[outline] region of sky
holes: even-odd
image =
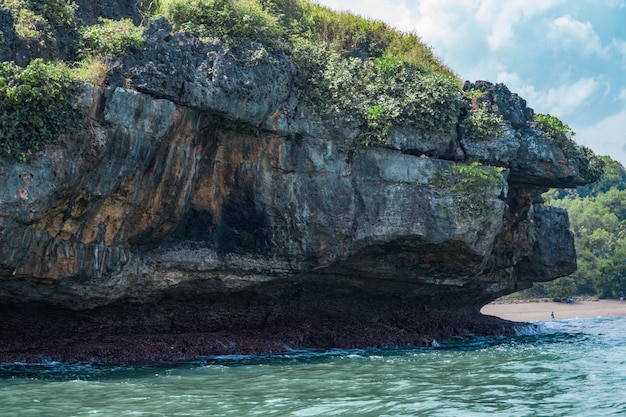
[[[399,30],[416,33],[433,51],[436,56],[463,80],[483,80],[506,84],[512,92],[519,94],[536,113],[548,113],[559,118],[576,132],[574,139],[577,143],[589,147],[600,155],[608,155],[626,166],[626,0],[358,0],[318,0],[318,3],[336,10],[349,11],[362,16],[383,21]]]

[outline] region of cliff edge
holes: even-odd
[[[550,187],[573,187],[594,181],[596,174],[587,160],[551,139],[522,99],[501,84],[467,83],[458,93],[460,108],[451,128],[443,132],[391,128],[385,141],[372,146],[354,145],[363,127],[322,114],[296,94],[298,70],[288,55],[263,49],[263,60],[251,59],[263,46],[254,42],[236,50],[219,41],[204,42],[187,32],[176,32],[164,17],[149,24],[143,49],[116,60],[104,86],[83,85],[76,106],[84,116],[83,127],[75,136],[65,135],[25,163],[0,158],[0,333],[4,342],[0,357],[10,361],[56,358],[67,360],[178,360],[219,353],[265,352],[304,348],[423,345],[444,337],[510,333],[511,323],[479,315],[480,308],[496,298],[576,271],[576,256],[566,210],[542,205],[540,195]],[[467,119],[482,109],[500,117],[499,135],[476,140],[470,136]]]

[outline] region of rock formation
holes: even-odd
[[[345,151],[356,131],[330,125],[299,103],[293,92],[294,65],[282,54],[252,66],[243,54],[254,54],[254,45],[238,55],[219,43],[202,43],[187,33],[174,33],[163,18],[150,26],[145,50],[121,61],[104,89],[87,85],[77,105],[85,112],[85,126],[78,139],[66,137],[27,164],[0,161],[0,333],[7,343],[0,356],[17,360],[25,358],[171,360],[225,352],[263,352],[285,349],[424,344],[435,338],[511,331],[509,323],[479,316],[480,307],[496,298],[576,271],[576,259],[566,211],[541,205],[540,194],[551,187],[574,187],[591,181],[577,161],[567,157],[534,122],[525,101],[500,84],[478,83],[465,85],[485,92],[479,100],[504,118],[503,136],[480,142],[466,140],[460,124],[445,137],[396,132],[389,146]],[[454,166],[476,161],[505,168],[500,185],[477,197],[484,210],[475,213],[461,208],[457,196],[440,180],[452,174]]]

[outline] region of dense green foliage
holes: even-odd
[[[145,38],[143,34],[143,28],[134,25],[130,19],[114,20],[99,18],[99,24],[84,27],[79,30],[80,38],[79,45],[79,49],[84,58],[88,57],[101,56],[110,54],[120,56],[125,54],[128,49],[137,51],[142,49],[145,42]]]
[[[200,38],[213,37],[223,39],[235,45],[245,38],[260,42],[267,46],[279,46],[282,40],[287,34],[286,28],[282,26],[278,15],[273,14],[258,1],[252,0],[227,1],[222,0],[170,0],[161,2],[160,13],[165,14],[177,29],[190,31]]]
[[[46,144],[56,141],[60,134],[78,129],[80,114],[72,105],[72,100],[75,94],[77,85],[69,75],[69,71],[62,66],[45,63],[38,59],[33,61],[25,68],[18,67],[11,63],[0,63],[0,133],[0,155],[25,161],[29,152],[35,152],[44,148]]]
[[[602,297],[617,297],[626,295],[626,172],[621,164],[606,157],[602,157],[606,167],[604,173],[599,182],[572,190],[553,190],[545,195],[548,204],[564,207],[568,209],[572,229],[575,235],[578,260],[578,270],[572,275],[548,283],[536,285],[535,292],[553,297],[559,297],[581,295],[596,295]]]
[[[65,26],[70,25],[74,22],[76,6],[73,2],[69,2],[65,0],[0,0],[0,6],[7,8],[12,12],[14,23],[14,30],[19,37],[26,41],[39,43],[42,46],[49,46],[53,47],[57,44],[52,32],[53,26]]]
[[[344,58],[336,52],[326,50],[322,52],[304,41],[294,52],[294,59],[303,68],[308,68],[309,72],[302,72],[298,92],[299,96],[320,113],[360,128],[357,146],[368,146],[385,143],[393,128],[411,129],[424,134],[447,134],[456,122],[460,107],[460,101],[455,82],[448,77],[438,73],[421,73],[409,65],[387,58],[379,58],[363,60],[358,58]]]
[[[486,140],[497,137],[501,137],[503,134],[503,129],[502,127],[503,119],[502,115],[489,112],[486,106],[481,106],[476,109],[470,111],[468,116],[465,120],[463,124],[465,131],[465,135],[469,140],[474,141]]]
[[[13,0],[13,2],[22,3],[21,7],[27,7],[45,19],[49,24],[56,25],[68,25],[74,22],[76,6],[75,2],[66,0]]]
[[[10,11],[13,17],[13,28],[20,39],[29,44],[33,43],[52,51],[51,57],[56,56],[56,40],[53,35],[56,27],[63,26],[69,31],[78,31],[82,61],[70,63],[71,67],[62,62],[46,62],[37,58],[23,68],[8,62],[0,63],[0,152],[0,156],[12,158],[24,162],[28,160],[28,154],[42,150],[49,143],[56,141],[60,134],[74,131],[79,126],[80,114],[72,105],[79,90],[79,83],[83,81],[102,82],[108,69],[102,62],[102,56],[106,54],[123,55],[128,49],[137,50],[144,46],[143,28],[134,26],[128,18],[117,21],[101,19],[99,24],[78,29],[75,20],[76,4],[65,0],[0,0],[0,5]]]

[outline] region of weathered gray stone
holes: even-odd
[[[151,23],[151,27],[147,31],[148,39],[146,48],[131,59],[127,60],[120,70],[120,76],[124,78],[129,86],[144,92],[169,99],[179,104],[198,109],[217,113],[231,120],[259,127],[288,98],[295,69],[294,64],[283,55],[270,53],[259,43],[250,42],[247,47],[241,47],[236,51],[232,51],[222,42],[216,39],[212,42],[204,43],[187,33],[166,34],[171,28],[166,19],[162,18]]]
[[[556,260],[538,262],[535,270],[526,265],[544,252],[529,249],[545,235],[552,245],[572,245],[565,237],[556,239],[548,225],[535,229],[529,213],[518,218],[515,230],[527,230],[512,243],[502,238],[503,219],[530,208],[530,199],[511,208],[515,193],[506,200],[507,189],[492,190],[490,216],[477,217],[458,212],[451,192],[438,186],[437,179],[451,173],[454,162],[382,149],[360,150],[349,159],[334,140],[321,138],[292,139],[270,133],[256,134],[227,127],[213,116],[124,88],[113,88],[103,93],[88,87],[81,102],[91,118],[91,139],[73,159],[78,159],[64,183],[53,186],[50,181],[70,157],[63,145],[51,147],[31,165],[2,165],[3,243],[0,247],[0,263],[8,280],[0,284],[0,299],[43,300],[84,308],[121,299],[145,300],[185,282],[203,282],[204,291],[232,291],[287,278],[333,276],[339,281],[378,292],[391,279],[430,287],[428,299],[450,287],[471,289],[487,300],[544,277],[554,277],[571,270],[574,260],[566,249],[555,253]],[[497,262],[503,264],[488,274],[515,267],[521,259],[527,260],[523,275],[489,295],[481,279],[493,251],[501,254],[525,241],[528,251]],[[528,158],[544,158],[553,149],[537,139],[536,145],[526,147]],[[36,292],[29,288],[34,281],[41,282]],[[523,163],[514,159],[510,165]]]
[[[479,160],[486,164],[509,167],[513,164],[519,153],[521,145],[520,132],[513,129],[509,123],[505,122],[503,128],[504,135],[502,137],[490,138],[478,141],[471,141],[464,138],[461,143],[465,152],[465,156],[469,159]]]
[[[526,101],[514,93],[511,93],[507,86],[501,83],[495,84],[485,81],[477,81],[473,83],[466,82],[463,88],[464,91],[475,90],[483,92],[476,100],[476,105],[481,106],[485,105],[489,110],[502,115],[505,121],[507,121],[516,129],[523,128],[527,123],[532,121],[534,113],[532,109],[527,107]]]
[[[378,340],[417,343],[397,336],[398,327],[415,326],[412,331],[452,336],[468,329],[434,330],[426,323],[440,311],[451,323],[466,313],[475,318],[481,306],[498,297],[573,272],[577,264],[565,211],[536,205],[537,198],[548,186],[573,187],[590,181],[576,162],[568,159],[532,121],[532,111],[504,86],[479,82],[481,104],[504,115],[504,136],[473,143],[463,137],[461,119],[448,135],[432,136],[397,131],[386,148],[356,149],[352,144],[359,130],[321,118],[295,97],[294,66],[286,56],[269,53],[255,42],[235,52],[218,40],[203,42],[186,33],[174,33],[164,18],[150,26],[145,50],[119,62],[105,91],[89,85],[76,105],[85,112],[85,127],[76,140],[66,137],[35,156],[27,166],[0,160],[0,303],[30,305],[38,313],[40,305],[56,304],[64,321],[66,309],[99,309],[86,329],[97,333],[102,317],[109,332],[184,332],[252,329],[308,328],[343,330],[359,325],[396,330]],[[500,185],[490,184],[485,189],[448,187],[456,165],[476,161],[505,168]],[[463,198],[480,203],[480,211],[463,204]],[[354,339],[335,344],[353,345]]]
[[[549,139],[533,120],[533,110],[526,107],[526,102],[502,84],[494,85],[485,81],[478,81],[474,83],[465,82],[464,90],[477,89],[484,92],[473,100],[472,107],[484,106],[491,111],[502,115],[504,120],[503,137],[489,138],[482,140],[473,140],[463,137],[460,142],[467,159],[478,160],[486,164],[511,168],[509,182],[539,188],[564,188],[587,184],[591,181],[586,170],[578,166],[580,162],[567,157],[559,146]]]
[[[429,156],[455,160],[463,160],[464,157],[459,148],[456,126],[453,126],[448,134],[439,134],[425,135],[414,131],[410,132],[398,130],[393,131],[388,140],[389,147],[407,153],[418,155],[424,154]]]

